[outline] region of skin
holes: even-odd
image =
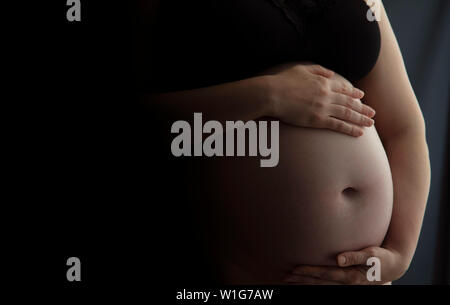
[[[302,127],[327,128],[353,136],[359,136],[363,126],[369,126],[374,123],[369,119],[377,112],[377,129],[389,160],[394,184],[394,203],[392,219],[386,238],[380,247],[369,247],[359,251],[342,253],[336,257],[339,267],[307,266],[298,266],[286,278],[286,283],[297,284],[384,284],[400,278],[408,269],[416,248],[424,213],[430,186],[430,164],[425,134],[425,123],[416,98],[410,83],[396,39],[383,6],[380,24],[382,42],[380,55],[374,69],[363,79],[355,84],[360,90],[338,77],[333,72],[318,65],[297,64],[269,75],[263,75],[243,80],[205,88],[160,94],[150,94],[143,97],[142,102],[151,107],[155,107],[172,115],[189,119],[194,111],[202,111],[206,120],[251,120],[266,116],[273,116],[284,122]],[[372,256],[378,257],[381,262],[381,282],[367,282],[365,261]],[[365,106],[358,100],[364,97]],[[345,264],[341,261],[340,257],[345,257]]]
[[[207,160],[202,172],[203,180],[201,184],[212,196],[205,198],[205,203],[200,205],[200,209],[213,210],[204,218],[215,220],[208,228],[211,238],[210,244],[222,274],[221,283],[234,284],[281,284],[283,277],[299,263],[336,266],[335,256],[343,251],[356,250],[370,246],[381,246],[389,226],[393,202],[393,185],[387,157],[376,131],[375,126],[364,128],[364,136],[354,137],[324,129],[305,128],[279,123],[279,164],[272,168],[260,168],[258,158],[219,158]],[[353,191],[345,191],[350,186]]]
[[[300,63],[290,63],[274,67],[271,71],[265,71],[264,75],[204,88],[157,94],[147,94],[142,97],[142,103],[174,117],[190,120],[194,111],[201,111],[205,120],[217,120],[223,123],[226,120],[240,120],[245,121],[267,116],[275,117],[286,123],[304,127],[321,128],[326,128],[354,136],[361,136],[363,132],[363,126],[370,126],[374,124],[370,118],[375,115],[374,109],[361,103],[360,99],[364,96],[364,92],[356,88],[342,77],[336,77],[334,72],[319,65]],[[139,4],[141,14],[140,21],[148,27],[152,27],[147,20],[155,16],[159,2],[155,0],[141,0]]]
[[[372,126],[375,122],[371,119],[375,114],[375,110],[361,103],[360,98],[364,97],[364,92],[354,86],[339,74],[320,66],[307,63],[285,63],[263,72],[269,75],[275,75],[278,79],[273,82],[272,93],[272,108],[269,114],[274,117],[284,118],[283,121],[292,125],[319,128],[325,128],[337,131],[353,136],[359,136],[363,135],[363,129],[357,126]],[[286,84],[295,89],[291,91],[286,91]],[[311,78],[310,73],[316,74]],[[303,107],[299,108],[300,103]]]
[[[201,111],[205,120],[217,120],[223,123],[227,120],[240,120],[247,121],[266,116],[275,117],[288,124],[305,127],[320,128],[326,128],[354,136],[361,136],[364,130],[358,126],[372,126],[374,122],[371,118],[375,115],[375,111],[370,107],[361,103],[359,99],[364,96],[364,92],[352,86],[352,84],[332,71],[321,66],[302,63],[292,63],[276,67],[262,75],[242,80],[199,89],[148,95],[142,99],[144,103],[149,104],[149,98],[158,110],[180,118],[191,119],[193,111]],[[216,103],[209,103],[212,99]]]
[[[430,183],[430,162],[425,133],[425,124],[423,116],[407,75],[400,50],[383,5],[380,26],[382,42],[381,52],[378,60],[373,70],[356,85],[365,91],[365,102],[377,111],[377,129],[389,159],[394,185],[394,203],[392,219],[387,235],[381,247],[371,247],[355,252],[342,253],[336,257],[339,267],[307,266],[297,266],[286,279],[287,283],[302,284],[384,284],[400,278],[408,269],[416,248],[420,232],[429,191]],[[368,258],[373,256],[379,258],[381,263],[381,282],[369,282],[366,277],[366,262]]]

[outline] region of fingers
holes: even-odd
[[[325,68],[319,65],[310,65],[309,67],[309,71],[314,74],[322,76],[328,78],[332,77],[335,73],[331,70]]]
[[[285,282],[291,285],[339,285],[343,283],[341,283],[325,280],[307,276],[291,274],[283,280]]]
[[[374,252],[372,248],[368,248],[360,251],[345,252],[338,255],[337,260],[339,266],[343,267],[357,265],[365,265],[367,261],[370,257],[375,256],[373,252]]]
[[[315,64],[308,66],[311,73],[328,78],[335,76],[333,75],[339,76],[331,81],[331,87],[332,91],[338,93],[342,94],[358,99],[364,98],[364,92],[361,90],[352,86],[350,82],[347,81],[343,78],[338,75],[333,71],[326,68],[320,65]]]
[[[363,130],[355,125],[350,124],[339,119],[334,118],[330,116],[326,119],[325,120],[324,127],[332,130],[347,134],[351,136],[358,137],[362,135],[363,134]]]
[[[343,284],[362,284],[366,282],[365,270],[352,267],[350,268],[332,267],[310,266],[299,266],[293,270],[292,274],[296,276],[302,277],[301,280],[305,277],[309,278],[310,277],[316,278],[320,281],[326,281],[338,283]]]
[[[375,110],[369,106],[364,104],[359,100],[345,95],[339,94],[334,94],[331,96],[332,100],[332,104],[335,104],[345,106],[364,115],[369,117],[370,118],[374,116],[375,114]]]
[[[332,104],[330,105],[329,106],[329,111],[330,115],[336,118],[350,122],[360,126],[365,126],[369,127],[373,125],[375,121],[364,115],[348,107],[347,107],[340,105]]]
[[[343,81],[337,80],[333,80],[331,83],[331,90],[336,93],[342,94],[356,99],[360,99],[364,97],[364,92],[361,90],[352,86],[351,84]]]

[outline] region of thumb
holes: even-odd
[[[337,261],[339,266],[342,267],[357,265],[361,265],[366,264],[367,260],[371,257],[371,255],[363,250],[363,251],[346,252],[342,253],[337,256]]]

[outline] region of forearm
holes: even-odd
[[[264,76],[259,76],[238,81],[203,88],[173,92],[156,94],[148,94],[142,97],[142,102],[149,107],[156,107],[158,110],[180,119],[191,119],[194,112],[201,112],[206,120],[216,120],[220,121],[231,120],[241,120],[246,121],[258,118],[269,114],[268,79]]]
[[[400,253],[405,259],[405,263],[409,266],[415,251],[420,233],[422,223],[429,192],[431,171],[427,144],[424,129],[409,130],[395,136],[384,142],[386,152],[389,159],[392,175],[394,187],[394,201],[393,212],[390,226],[386,237],[383,246],[394,250]]]

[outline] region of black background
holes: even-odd
[[[189,180],[196,176],[195,165],[169,160],[162,147],[169,147],[165,140],[165,123],[154,117],[138,105],[137,100],[133,67],[133,2],[91,1],[84,0],[82,4],[82,22],[68,22],[66,18],[67,7],[64,1],[40,2],[22,7],[11,26],[14,30],[12,44],[17,48],[10,57],[15,67],[10,77],[19,80],[18,85],[11,88],[15,97],[10,118],[13,131],[10,162],[13,168],[8,174],[13,183],[19,181],[18,186],[10,186],[11,196],[11,223],[6,234],[12,243],[5,250],[11,257],[5,264],[13,269],[11,282],[36,288],[61,289],[68,293],[80,294],[143,288],[150,299],[159,293],[163,298],[172,299],[176,287],[188,287],[198,283],[209,286],[196,239],[187,222],[190,201],[195,200],[188,196]],[[66,260],[72,256],[80,257],[82,282],[67,282],[66,277]],[[300,296],[291,292],[290,296]],[[314,294],[322,293],[315,289]]]
[[[160,292],[172,289],[171,284],[206,282],[204,262],[195,234],[191,228],[189,185],[186,181],[194,181],[195,170],[191,164],[169,160],[166,121],[138,105],[135,76],[133,68],[133,17],[136,11],[133,2],[119,3],[108,1],[81,1],[81,22],[69,22],[66,18],[67,4],[63,1],[49,3],[40,3],[22,8],[22,25],[26,25],[18,34],[21,43],[17,53],[21,67],[19,74],[24,79],[15,92],[21,96],[21,102],[16,104],[15,141],[19,143],[12,156],[16,166],[11,173],[22,181],[16,193],[17,202],[11,206],[16,218],[14,228],[18,234],[12,238],[11,254],[14,260],[13,270],[18,282],[37,287],[73,289],[77,292],[130,287],[146,287],[157,283]],[[81,282],[66,281],[67,259],[74,256],[81,260]]]
[[[133,177],[131,148],[129,144],[134,142],[129,137],[134,129],[130,116],[134,100],[132,87],[131,40],[130,7],[106,1],[81,1],[81,22],[69,22],[66,18],[67,7],[65,1],[52,1],[22,8],[26,28],[21,30],[25,35],[24,46],[20,47],[21,59],[27,80],[19,89],[24,101],[21,106],[19,130],[23,149],[18,163],[27,182],[21,187],[19,207],[16,212],[20,215],[20,239],[13,240],[19,244],[22,271],[20,278],[33,285],[53,287],[103,287],[128,280],[133,274],[142,273],[133,269],[138,267],[148,268],[139,259],[140,254],[127,246],[138,242],[142,244],[149,242],[140,234],[131,234],[141,225],[139,216],[133,220],[129,219],[131,214],[142,215],[130,194]],[[70,284],[66,279],[66,260],[72,256],[80,257],[82,265],[82,282]]]

